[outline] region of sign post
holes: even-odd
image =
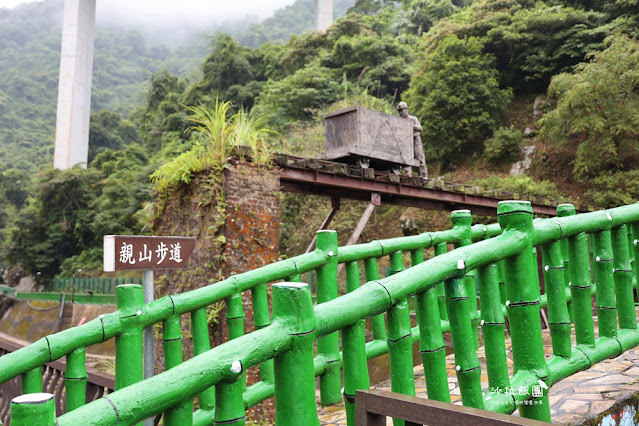
[[[143,330],[143,345],[144,379],[148,379],[154,375],[154,326],[149,326]],[[144,270],[143,275],[143,291],[144,303],[148,305],[150,303],[154,300],[154,274],[153,270]]]
[[[103,240],[104,246],[104,272],[110,272],[124,270],[143,270],[143,287],[144,303],[149,305],[154,299],[154,269],[173,269],[182,268],[195,247],[196,239],[192,237],[159,236],[136,236],[106,235]],[[143,333],[144,380],[154,375],[154,337],[153,326],[148,326]],[[146,420],[145,426],[153,424],[151,420]]]

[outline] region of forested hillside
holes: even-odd
[[[32,170],[32,166],[47,167],[52,162],[60,54],[62,15],[64,0],[49,0],[45,2],[28,3],[13,10],[0,9],[0,172],[13,167],[28,171]],[[183,76],[198,69],[196,58],[204,56],[203,46],[194,45],[189,51],[171,52],[163,45],[152,45],[133,29],[126,31],[112,29],[108,32],[99,28],[96,35],[92,100],[92,112],[98,112],[104,109],[119,113],[126,117],[138,106],[143,97],[144,89],[143,83],[152,74],[166,68],[172,72]]]
[[[274,16],[266,19],[260,23],[250,25],[247,29],[236,34],[235,38],[241,43],[252,48],[256,48],[265,43],[282,44],[287,42],[292,35],[297,35],[310,32],[314,29],[315,23],[315,15],[314,6],[315,0],[299,0],[288,6],[274,12]],[[346,10],[354,4],[356,0],[333,0],[333,15],[336,20],[346,14]]]
[[[96,60],[95,103],[102,110],[92,115],[90,168],[55,172],[42,162],[42,171],[34,180],[16,157],[0,176],[3,217],[0,245],[3,265],[20,264],[30,275],[39,272],[46,278],[100,267],[102,235],[147,232],[166,188],[188,182],[197,171],[213,166],[223,168],[229,146],[239,140],[263,160],[270,150],[313,155],[323,151],[322,114],[353,103],[394,113],[396,103],[404,100],[421,122],[430,178],[440,177],[557,198],[565,196],[606,207],[635,201],[639,194],[639,77],[639,43],[633,38],[639,28],[638,0],[596,1],[458,0],[359,0],[324,34],[310,32],[281,41],[289,33],[273,30],[276,26],[292,28],[287,19],[310,4],[305,0],[283,10],[273,18],[238,35],[213,34],[199,73],[188,79],[167,64],[171,55],[148,48],[134,35],[121,35],[107,59]],[[16,137],[16,130],[34,126],[33,135],[52,137],[53,114],[37,99],[47,90],[55,90],[56,60],[50,73],[47,66],[32,74],[16,71],[0,74],[0,140],[5,154],[21,144],[35,144],[24,137]],[[294,217],[317,215],[315,202],[288,197],[283,200],[282,251],[298,249]],[[509,164],[519,159],[522,145],[535,146],[533,165],[526,175],[508,176]],[[129,83],[141,68],[150,72],[138,102]],[[44,142],[39,148],[39,159],[50,158],[52,146]],[[57,48],[52,40],[41,56],[53,56]],[[16,104],[20,99],[31,99],[32,111]],[[236,136],[219,139],[230,128]],[[121,95],[112,87],[120,79]],[[275,38],[260,45],[267,33]],[[98,85],[100,77],[110,84]]]

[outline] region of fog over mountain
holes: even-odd
[[[97,0],[97,22],[99,27],[112,27],[135,28],[150,38],[149,44],[163,43],[175,46],[193,34],[211,34],[217,31],[223,31],[232,33],[246,29],[248,25],[272,16],[275,10],[293,4],[295,0],[182,0],[178,1],[166,0]],[[34,3],[34,0],[0,0],[0,8],[15,8],[27,3]],[[61,1],[59,0],[38,0],[42,1]]]

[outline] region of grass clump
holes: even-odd
[[[223,102],[217,99],[213,110],[202,106],[186,108],[190,115],[188,119],[194,125],[187,130],[195,142],[192,148],[170,161],[161,166],[150,176],[155,185],[156,193],[163,195],[171,188],[181,184],[190,184],[194,176],[200,172],[207,169],[220,173],[228,166],[228,160],[234,155],[238,155],[241,160],[247,160],[249,156],[251,161],[258,166],[268,165],[273,157],[269,138],[274,132],[266,127],[264,117],[258,114],[249,114],[241,109],[236,113],[230,114],[231,102]]]

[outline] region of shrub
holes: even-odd
[[[610,208],[634,203],[639,197],[639,170],[630,170],[632,171],[614,173],[610,172],[605,173],[597,177],[592,180],[592,188],[585,193],[585,198],[594,205],[601,208]]]
[[[492,138],[488,139],[484,145],[484,156],[489,163],[497,165],[501,164],[514,162],[519,158],[521,145],[523,144],[524,138],[522,133],[511,125],[509,128],[501,128],[496,131]]]
[[[427,152],[427,158],[441,162],[444,167],[460,163],[463,156],[481,147],[481,142],[487,137],[491,136],[500,122],[502,114],[512,95],[511,89],[500,89],[498,82],[493,55],[483,53],[484,46],[480,39],[472,37],[462,40],[453,35],[444,39],[431,54],[426,55],[422,70],[413,79],[406,99],[411,110],[420,120],[423,128],[422,136]]]
[[[580,63],[571,74],[561,74],[554,77],[548,91],[550,96],[558,99],[557,107],[541,119],[540,139],[550,144],[561,144],[569,142],[577,146],[573,171],[577,178],[584,181],[608,172],[629,170],[639,166],[639,119],[637,113],[639,109],[639,96],[637,74],[639,63],[639,41],[623,36],[617,36],[606,39],[609,46],[606,50],[589,55],[589,62]]]
[[[468,183],[485,188],[513,192],[520,194],[525,194],[533,196],[550,198],[559,201],[563,201],[564,197],[560,194],[555,183],[547,180],[536,181],[527,176],[521,175],[517,176],[509,176],[505,177],[495,176],[491,176],[487,178],[473,180]]]

